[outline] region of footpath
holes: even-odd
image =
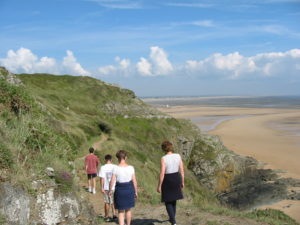
[[[177,225],[268,225],[267,223],[263,223],[254,221],[246,218],[242,218],[234,217],[223,215],[218,215],[206,212],[201,211],[194,207],[189,206],[187,200],[182,200],[182,202],[178,204],[176,217],[177,221]],[[133,215],[132,225],[169,225],[167,214],[165,208],[163,204],[156,205],[144,204],[140,203],[137,199],[135,208],[131,210]],[[96,194],[92,194],[86,191],[84,194],[87,199],[94,210],[99,219],[99,224],[104,225],[114,225],[119,223],[117,221],[109,222],[104,222],[103,218],[104,214],[104,205],[103,198],[102,194],[100,190],[100,181],[101,180],[97,179],[97,183]],[[83,165],[77,167],[77,176],[80,180],[79,183],[81,188],[87,191],[87,182],[83,164],[84,160],[84,157],[76,159],[78,165]],[[92,145],[97,151],[101,151],[101,144],[107,140],[107,136],[102,135],[99,140]]]

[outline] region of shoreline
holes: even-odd
[[[292,135],[284,126],[297,126],[300,121],[300,110],[296,109],[260,108],[219,107],[187,106],[174,106],[176,107],[160,108],[158,109],[176,118],[182,118],[189,119],[200,128],[202,126],[194,122],[193,118],[199,118],[212,117],[216,121],[212,120],[206,123],[214,124],[218,119],[224,119],[213,128],[206,133],[220,136],[225,146],[229,149],[240,155],[253,157],[260,162],[264,163],[264,169],[271,169],[277,172],[280,177],[284,178],[288,178],[300,179],[300,168],[299,164],[300,154],[300,137],[296,135]],[[300,222],[300,215],[298,215],[300,210],[300,201],[283,200],[269,205],[263,205],[258,208],[271,208],[281,210],[293,218]],[[203,120],[199,122],[203,124]]]

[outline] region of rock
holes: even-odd
[[[53,181],[41,180],[32,182],[36,189],[36,193],[34,196],[29,194],[23,189],[19,187],[15,187],[8,183],[0,183],[0,215],[4,215],[7,224],[11,225],[30,224],[35,225],[44,224],[51,225],[62,224],[77,225],[81,224],[83,225],[88,224],[92,225],[97,224],[96,217],[93,210],[83,198],[74,193],[61,193],[57,191],[56,186],[53,186]]]
[[[13,186],[7,183],[0,183],[0,214],[4,216],[5,216],[7,222],[11,225],[30,224],[29,220],[30,216],[30,207],[31,197],[22,189],[17,187],[13,187]]]
[[[234,178],[245,171],[250,171],[259,166],[258,162],[254,159],[249,157],[244,157],[237,155],[231,151],[226,148],[221,141],[219,137],[212,135],[205,134],[201,134],[198,140],[195,141],[193,149],[191,153],[190,160],[188,166],[188,168],[192,170],[202,184],[212,190],[218,193],[225,191],[230,188],[231,183]]]
[[[55,172],[53,168],[49,167],[48,166],[45,170],[45,171],[47,175],[48,176],[52,178],[55,176]]]
[[[18,79],[15,75],[11,73],[4,67],[0,67],[0,79],[5,79],[8,83],[13,85],[20,86],[22,84],[21,80]]]

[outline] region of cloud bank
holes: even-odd
[[[12,50],[8,50],[6,58],[0,58],[0,65],[5,67],[14,73],[42,73],[63,74],[82,75],[86,76],[91,74],[87,70],[83,69],[81,65],[77,61],[77,60],[74,56],[72,51],[68,50],[66,55],[60,63],[56,59],[45,56],[40,58],[34,54],[33,54],[31,50],[26,48],[21,48],[16,51]]]
[[[45,56],[40,58],[29,49],[21,48],[16,51],[9,50],[5,58],[0,58],[0,65],[5,67],[15,73],[46,73],[61,74],[84,75],[92,75],[96,77],[114,76],[127,77],[131,76],[150,77],[167,76],[185,77],[189,76],[202,78],[221,79],[240,79],[281,78],[294,80],[300,78],[300,49],[293,49],[283,52],[276,52],[262,53],[248,57],[244,56],[238,52],[235,52],[225,55],[218,53],[213,54],[202,60],[188,60],[179,65],[175,65],[169,60],[167,52],[163,49],[157,46],[150,47],[150,54],[146,57],[140,57],[139,61],[133,62],[127,58],[116,57],[113,64],[98,67],[97,71],[92,73],[83,68],[74,55],[72,51],[67,50],[66,55],[60,62],[56,59]]]

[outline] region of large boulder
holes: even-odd
[[[54,225],[59,224],[80,225],[78,224],[87,225],[92,225],[97,224],[95,213],[84,198],[80,194],[80,192],[76,192],[64,193],[57,190],[57,186],[54,182],[41,180],[33,182],[32,187],[36,194],[28,194],[28,192],[22,188],[14,186],[9,183],[0,183],[0,216],[5,218],[5,224],[12,225],[20,225],[29,224],[36,225],[41,224]]]
[[[11,73],[4,67],[0,67],[0,79],[4,79],[10,84],[18,86],[22,84],[22,83],[15,75]]]

